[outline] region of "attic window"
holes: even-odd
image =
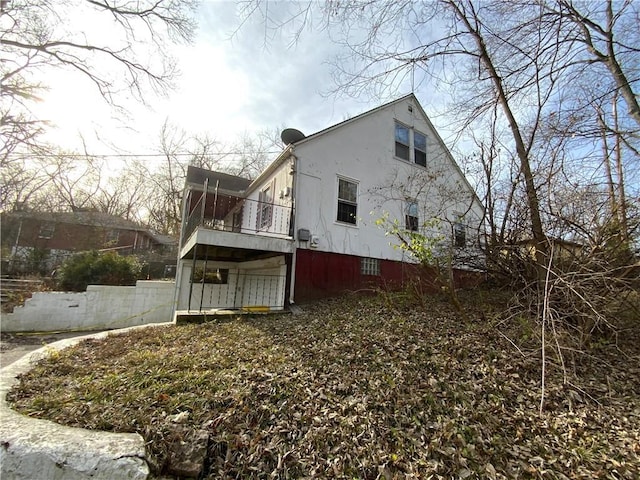
[[[409,161],[410,159],[410,147],[409,128],[396,122],[395,127],[395,156],[402,159]]]
[[[395,121],[395,157],[399,158],[406,161],[413,162],[421,166],[426,167],[427,159],[427,140],[426,135],[400,123]]]
[[[412,105],[408,105],[408,110],[411,114],[413,111],[413,107]]]

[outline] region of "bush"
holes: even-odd
[[[141,266],[135,257],[124,257],[112,252],[102,254],[95,251],[91,251],[75,255],[67,260],[60,269],[59,284],[62,289],[74,291],[85,291],[88,285],[92,284],[99,285],[134,285],[141,270]]]

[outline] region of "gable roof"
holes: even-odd
[[[253,181],[248,189],[251,190],[262,183],[265,177],[267,177],[284,161],[294,153],[294,148],[307,142],[307,141],[314,140],[327,133],[364,117],[375,113],[395,103],[399,103],[408,98],[413,98],[419,106],[416,96],[412,93],[400,98],[392,101],[333,125],[314,133],[286,146],[283,150]],[[420,106],[421,113],[426,116]]]
[[[316,132],[294,143],[293,145],[297,146],[307,142],[307,141],[312,140],[329,132],[356,121],[367,116],[374,114],[394,104],[403,102],[408,99],[412,99],[420,109],[423,116],[427,118],[426,114],[420,105],[417,99],[413,93],[411,93],[402,97],[379,106],[355,116]],[[432,126],[429,121],[430,126]]]
[[[209,188],[215,188],[217,184],[219,189],[240,193],[244,191],[251,184],[251,180],[241,177],[221,172],[208,170],[193,166],[188,166],[186,178],[186,183],[196,185],[203,186],[206,180],[208,179]]]
[[[425,120],[434,136],[434,138],[442,148],[453,167],[457,170],[466,185],[472,193],[473,199],[480,207],[484,209],[483,205],[475,190],[466,177],[466,176],[456,161],[434,126],[414,93],[410,93],[395,100],[386,103],[375,108],[326,128],[306,137],[291,145],[293,147],[301,145],[308,141],[312,141],[325,134],[368,116],[375,114],[382,110],[387,108],[392,105],[401,103],[407,101],[411,101],[416,108],[418,108],[420,114]]]

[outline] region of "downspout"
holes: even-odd
[[[291,146],[292,172],[293,177],[292,180],[292,223],[293,221],[292,230],[292,234],[294,242],[294,247],[292,256],[290,280],[289,303],[291,305],[295,304],[294,300],[295,292],[296,263],[297,249],[297,236],[296,227],[298,223],[297,220],[297,210],[296,206],[297,200],[297,183],[298,171],[297,158],[293,153],[293,146]]]

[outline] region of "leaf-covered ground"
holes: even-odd
[[[9,396],[16,409],[31,416],[52,419],[65,425],[122,432],[140,432],[147,440],[158,470],[169,462],[176,430],[170,426],[179,421],[181,441],[189,441],[191,431],[205,430],[209,437],[203,478],[485,478],[632,479],[640,477],[640,360],[638,342],[630,342],[620,350],[604,343],[596,355],[567,355],[566,374],[550,360],[547,366],[544,412],[540,416],[541,365],[535,330],[521,325],[505,330],[486,301],[480,311],[476,295],[466,323],[445,303],[433,298],[423,309],[388,297],[353,297],[327,301],[305,307],[303,313],[233,319],[229,321],[145,329],[99,341],[88,340],[43,362],[26,375]]]

